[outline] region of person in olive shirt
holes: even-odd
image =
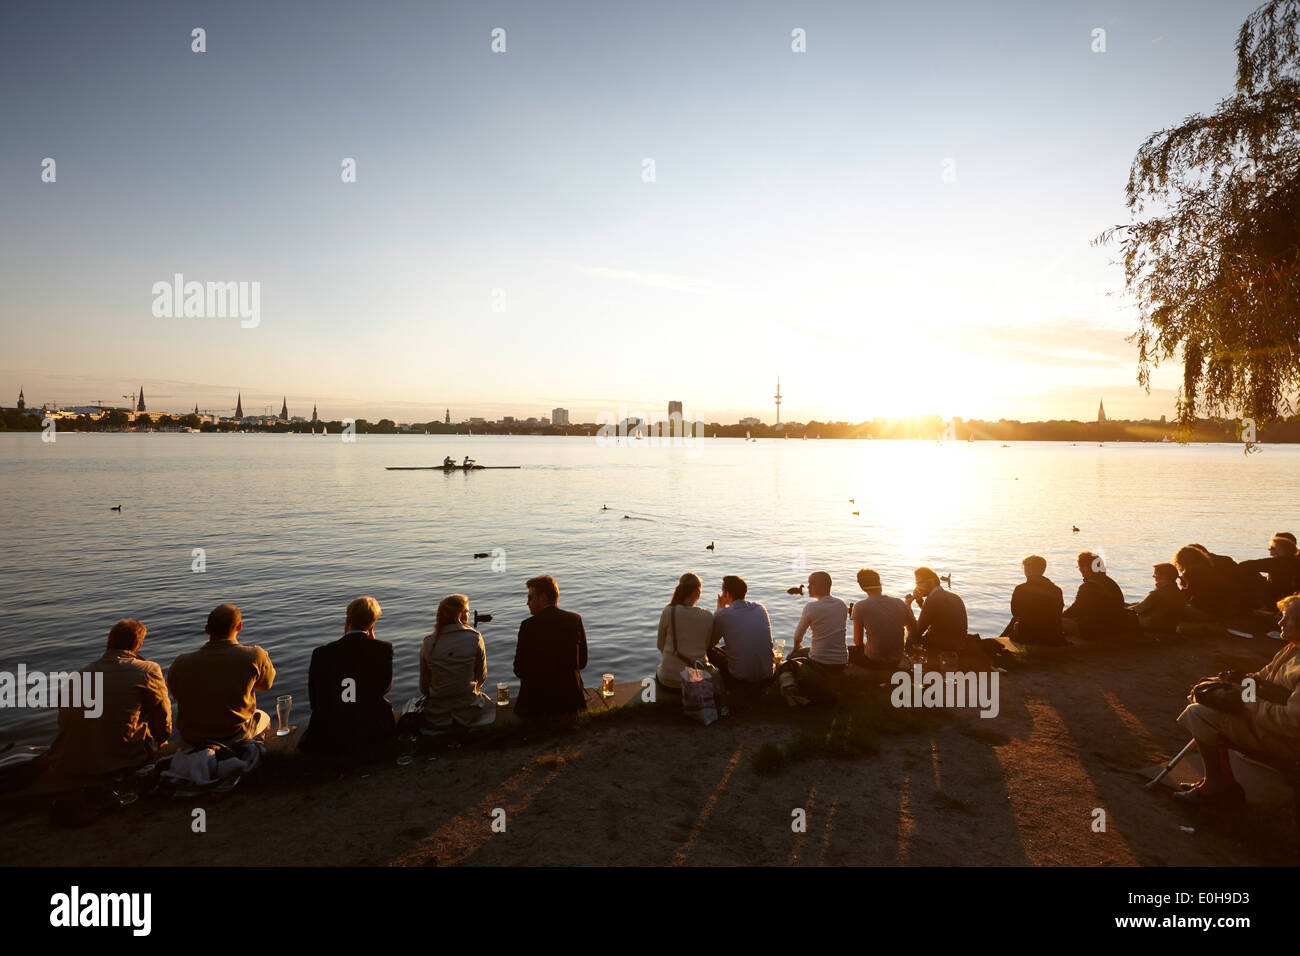
[[[314,649],[309,670],[310,723],[300,745],[303,750],[357,755],[378,748],[396,736],[395,715],[386,696],[392,685],[393,645],[375,638],[375,624],[382,611],[374,597],[364,596],[349,602],[345,612],[345,632],[338,640]]]
[[[271,689],[276,673],[267,652],[259,646],[244,646],[236,640],[242,628],[242,613],[233,604],[221,604],[208,615],[205,631],[209,636],[208,642],[195,651],[179,656],[169,670],[166,682],[178,706],[178,727],[183,741],[190,746],[206,746],[214,743],[231,744],[263,735],[271,724],[268,714],[257,708],[256,692]]]
[[[521,717],[532,719],[584,711],[586,707],[585,691],[580,672],[587,665],[588,653],[585,631],[580,615],[558,608],[558,584],[550,575],[535,577],[527,581],[527,604],[532,616],[521,622],[513,668],[521,682],[515,713]]]
[[[1074,601],[1062,614],[1065,633],[1087,640],[1096,640],[1132,636],[1137,630],[1136,616],[1131,614],[1125,604],[1121,587],[1106,574],[1105,564],[1101,557],[1089,551],[1079,553],[1077,562],[1082,579]]]
[[[1030,555],[1021,562],[1026,581],[1015,588],[1011,600],[1012,619],[1002,634],[1020,644],[1065,644],[1061,619],[1064,604],[1062,590],[1045,576],[1046,560],[1039,555]]]
[[[170,701],[160,666],[138,656],[146,634],[146,627],[138,620],[122,619],[109,630],[105,654],[84,668],[85,672],[102,674],[102,692],[98,715],[88,715],[84,708],[61,708],[59,712],[59,732],[50,752],[50,772],[63,777],[80,778],[134,769],[154,760],[158,750],[170,737],[172,730]]]

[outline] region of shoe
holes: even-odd
[[[1215,792],[1208,791],[1204,786],[1195,786],[1191,789],[1174,793],[1173,797],[1186,805],[1202,807],[1232,808],[1245,804],[1245,797],[1244,792],[1238,783]]]

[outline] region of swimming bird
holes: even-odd
[[[856,503],[856,502],[854,498],[850,498],[849,501],[849,503]]]
[[[798,595],[803,595],[804,591],[804,585],[800,585],[798,588],[792,587],[787,589],[787,594]]]
[[[951,573],[945,575],[940,575],[939,580],[944,583],[951,587],[952,579]]]
[[[487,623],[492,621],[492,615],[488,614],[481,614],[476,610],[473,611],[473,625],[476,629],[480,622]]]
[[[853,511],[852,514],[853,515],[857,516],[861,514],[860,513],[859,511]]]
[[[1073,533],[1079,533],[1080,530],[1078,526],[1072,526],[1072,529]]]
[[[491,557],[491,553],[476,553],[473,555],[474,559],[482,559]]]
[[[122,511],[122,507],[119,503],[119,505],[110,507],[110,510],[120,512]]]
[[[706,546],[706,550],[714,551],[715,549],[715,543],[711,541],[710,545]]]
[[[607,506],[608,505],[603,505],[601,510],[604,511],[605,511],[609,510]]]

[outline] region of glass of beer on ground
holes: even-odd
[[[604,673],[602,676],[602,683],[601,694],[605,697],[610,697],[614,696],[614,675],[610,673]]]
[[[778,666],[784,662],[787,643],[784,639],[774,641],[774,666]]]
[[[276,710],[278,726],[277,725],[276,736],[285,736],[290,732],[289,719],[292,700],[292,695],[283,695],[276,698]]]
[[[497,685],[497,705],[500,707],[508,706],[510,702],[509,686],[507,682],[499,682]]]

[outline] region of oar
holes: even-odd
[[[1147,789],[1154,789],[1166,775],[1179,763],[1183,760],[1196,744],[1195,738],[1192,738],[1163,768],[1158,775],[1145,785]]]

